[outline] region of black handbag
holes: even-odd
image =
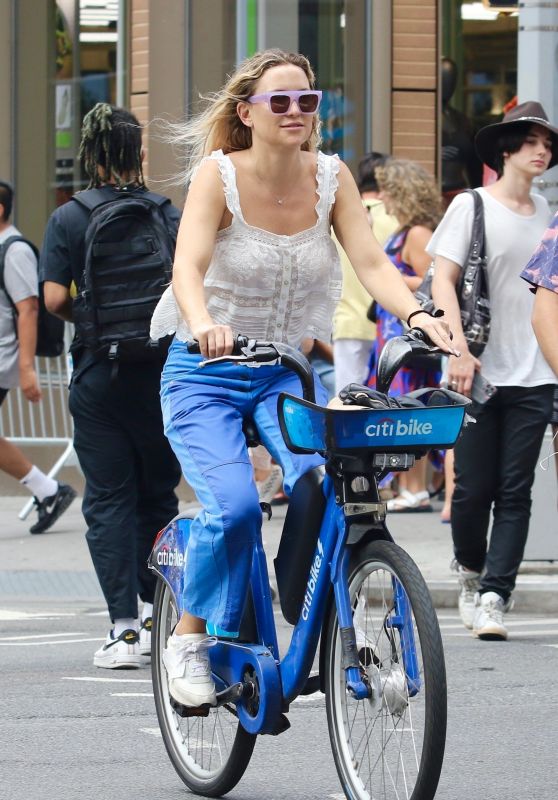
[[[456,290],[460,308],[463,332],[471,354],[477,357],[482,353],[488,341],[490,330],[490,305],[486,265],[487,261],[486,256],[483,200],[481,196],[476,190],[467,190],[473,197],[474,205],[473,222],[470,247],[466,263],[463,268],[461,278]],[[432,281],[434,270],[433,264],[427,272],[421,284],[415,292],[415,296],[423,309],[430,314],[436,309],[432,297]]]
[[[490,330],[490,308],[485,241],[484,212],[483,202],[480,194],[473,190],[467,190],[473,195],[474,203],[474,212],[471,242],[467,261],[464,267],[458,293],[459,302],[463,332],[471,354],[477,357],[482,353],[488,341]]]

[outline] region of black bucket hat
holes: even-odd
[[[506,114],[501,122],[489,125],[479,130],[475,138],[475,148],[480,159],[492,169],[496,169],[496,154],[495,150],[498,138],[509,126],[520,123],[528,123],[540,125],[548,130],[552,137],[552,157],[549,164],[549,168],[558,163],[558,129],[551,125],[541,104],[534,101],[530,101],[517,105]]]

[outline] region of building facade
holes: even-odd
[[[145,126],[146,170],[153,188],[166,189],[180,205],[184,190],[167,182],[176,173],[176,154],[164,140],[162,120],[179,120],[196,108],[200,95],[217,89],[240,59],[259,49],[275,46],[306,53],[313,63],[324,98],[322,105],[323,150],[340,154],[353,168],[363,153],[372,149],[419,161],[443,183],[445,163],[455,144],[444,127],[448,106],[462,116],[461,134],[498,119],[512,98],[542,100],[552,119],[558,116],[555,57],[558,38],[558,3],[499,0],[158,0],[0,0],[0,100],[4,113],[0,115],[0,176],[16,184],[16,221],[28,235],[39,242],[49,212],[84,184],[77,159],[80,123],[84,113],[99,99],[127,105]],[[451,59],[455,83],[450,94],[442,79],[441,58]],[[552,193],[552,180],[545,188]]]

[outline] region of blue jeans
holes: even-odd
[[[300,382],[293,373],[279,366],[249,367],[245,365],[219,364],[198,368],[201,356],[189,354],[185,343],[174,340],[162,374],[161,393],[165,432],[189,483],[203,508],[192,522],[185,563],[186,609],[193,615],[206,620],[208,633],[225,636],[237,636],[249,581],[253,547],[263,519],[242,427],[243,419],[249,417],[255,421],[262,443],[283,469],[285,491],[289,494],[299,476],[324,462],[318,455],[295,455],[287,449],[278,426],[277,399],[281,391],[301,396]],[[317,403],[327,403],[325,390],[316,379]]]

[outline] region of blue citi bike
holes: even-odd
[[[209,652],[217,693],[217,707],[185,708],[171,698],[161,653],[184,608],[183,568],[193,511],[178,516],[158,535],[149,562],[158,577],[153,613],[152,670],[155,702],[162,737],[174,769],[190,790],[205,797],[221,797],[238,783],[249,763],[258,734],[281,734],[289,728],[288,707],[299,696],[323,691],[333,757],[345,795],[352,800],[431,800],[435,795],[441,771],[446,737],[447,695],[444,655],[437,617],[424,579],[410,556],[393,541],[386,524],[386,507],[379,497],[378,483],[388,472],[407,470],[432,447],[452,448],[466,420],[467,398],[448,390],[421,389],[396,399],[385,395],[398,368],[414,356],[440,352],[426,343],[422,331],[415,329],[387,343],[378,362],[378,392],[352,385],[338,408],[324,408],[315,404],[313,377],[308,362],[301,353],[284,345],[238,338],[234,354],[217,360],[245,363],[279,363],[297,373],[302,385],[302,398],[283,393],[277,402],[283,439],[294,453],[322,453],[326,464],[301,476],[293,489],[274,566],[282,614],[293,627],[289,648],[282,654],[279,650],[266,559],[260,537],[254,549],[250,582],[239,639],[219,639]],[[249,446],[257,443],[257,433],[249,419],[244,427]]]

